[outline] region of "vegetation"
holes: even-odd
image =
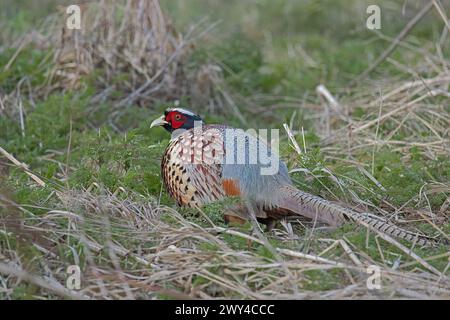
[[[259,233],[251,224],[226,226],[221,216],[229,203],[215,203],[198,210],[178,208],[160,184],[160,159],[170,137],[161,129],[149,129],[149,124],[169,105],[182,105],[201,113],[207,122],[224,123],[244,128],[280,128],[281,153],[298,188],[360,210],[368,210],[405,228],[449,240],[450,229],[449,56],[450,42],[442,14],[450,10],[446,3],[440,13],[435,7],[400,41],[395,51],[362,80],[357,78],[377,59],[426,2],[418,1],[401,6],[394,1],[382,1],[382,30],[370,31],[365,26],[367,4],[363,1],[270,1],[168,0],[160,3],[156,0],[84,5],[82,31],[62,30],[67,14],[51,0],[41,1],[35,11],[22,1],[3,0],[7,9],[0,18],[0,266],[0,297],[7,299],[106,298],[176,299],[189,297],[202,298],[414,298],[450,298],[449,247],[444,243],[432,248],[413,247],[411,255],[352,221],[337,229],[315,228],[307,221],[295,219],[279,223],[272,232]],[[69,265],[79,265],[82,271],[81,291],[64,288]],[[382,271],[382,289],[370,291],[366,285],[368,265],[378,265]],[[302,152],[297,151],[282,126],[287,123]]]

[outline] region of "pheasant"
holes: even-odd
[[[229,197],[238,197],[244,199],[250,204],[257,219],[271,227],[275,221],[288,216],[302,216],[335,228],[345,222],[345,218],[353,220],[371,229],[424,246],[436,243],[435,239],[403,229],[373,214],[358,212],[297,189],[291,181],[286,164],[258,137],[224,125],[206,125],[200,116],[184,108],[168,108],[163,115],[152,122],[150,127],[161,126],[173,135],[164,153],[161,163],[161,174],[165,187],[169,194],[180,206],[197,207]],[[252,152],[258,154],[263,148],[276,160],[277,167],[274,174],[262,174],[261,169],[266,165],[259,156],[254,162],[248,154]],[[249,216],[243,213],[247,207],[237,205],[235,209],[225,215],[225,221],[245,221]],[[239,162],[239,152],[244,153],[243,158]],[[241,144],[235,142],[241,140]]]

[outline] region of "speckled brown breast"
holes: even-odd
[[[163,156],[161,166],[163,180],[165,186],[171,197],[175,199],[180,206],[195,207],[223,198],[225,194],[222,178],[222,161],[224,154],[224,148],[221,130],[210,126],[202,128],[195,128],[184,132],[170,142]]]

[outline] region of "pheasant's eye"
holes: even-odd
[[[181,119],[181,115],[177,114],[174,116],[174,118],[176,121],[180,121]]]

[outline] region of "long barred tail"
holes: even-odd
[[[337,226],[341,224],[345,221],[344,216],[373,230],[377,230],[387,235],[414,243],[420,246],[432,246],[438,243],[437,239],[403,229],[379,217],[369,213],[360,213],[321,198],[299,190],[292,186],[287,186],[283,187],[283,195],[278,204],[282,208],[287,209],[298,214],[333,226]]]
[[[393,237],[405,240],[411,243],[415,243],[420,246],[434,246],[438,244],[437,240],[431,237],[410,231],[406,230],[395,225],[391,223],[373,215],[369,213],[363,213],[353,212],[346,215],[353,220],[371,229],[374,229]]]

